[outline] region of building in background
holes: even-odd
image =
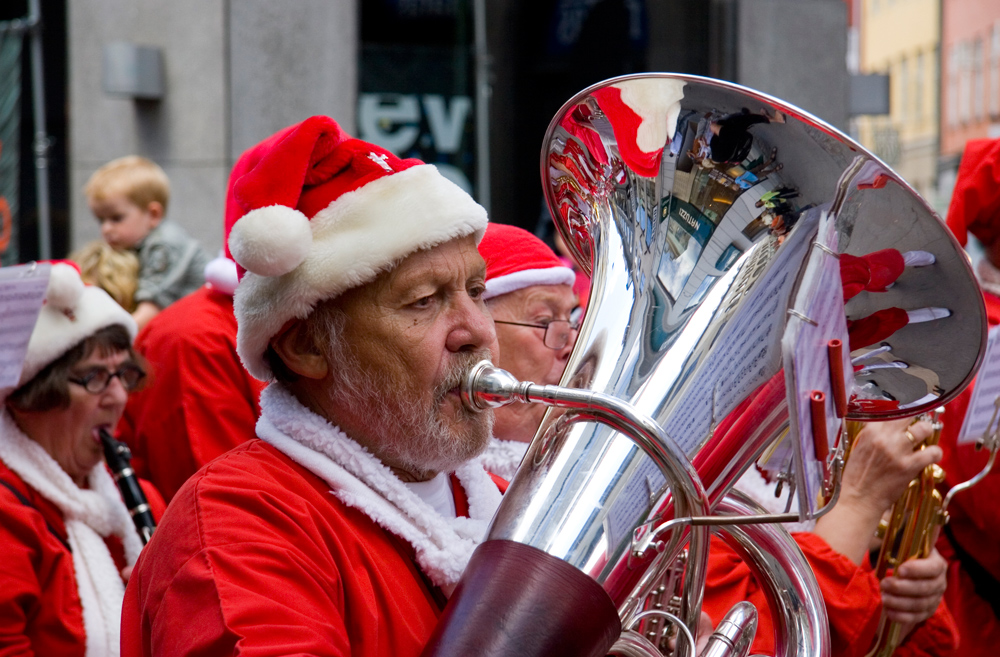
[[[213,251],[221,247],[224,188],[231,165],[243,150],[280,128],[315,114],[330,114],[350,132],[434,162],[488,204],[493,220],[537,229],[542,212],[538,159],[544,130],[563,102],[589,85],[622,73],[660,70],[712,76],[740,83],[786,100],[845,130],[847,122],[847,4],[842,0],[339,0],[299,0],[295,2],[208,0],[46,0],[42,3],[46,54],[47,124],[52,137],[53,254],[57,257],[99,235],[80,189],[91,173],[106,161],[135,152],[161,163],[172,181],[169,215]],[[21,93],[20,176],[20,261],[37,257],[33,216],[30,92]],[[28,0],[7,0],[0,21],[27,13]]]
[[[967,140],[981,138],[1000,138],[1000,3],[995,0],[942,0],[941,79],[939,92],[941,109],[941,132],[939,166],[939,183],[942,196],[950,198],[961,155]]]
[[[858,140],[891,166],[931,204],[936,206],[938,134],[938,52],[940,29],[940,0],[861,0],[858,30],[858,71],[864,74],[885,74],[889,76],[890,111],[888,115],[859,117],[856,123]]]

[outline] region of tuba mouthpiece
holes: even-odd
[[[471,411],[478,412],[491,408],[498,408],[517,401],[527,401],[523,390],[532,383],[522,383],[507,371],[497,367],[487,360],[483,360],[474,365],[469,371],[462,383],[461,390],[461,395],[464,405]]]

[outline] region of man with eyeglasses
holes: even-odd
[[[517,227],[493,223],[489,225],[478,248],[487,265],[485,300],[495,323],[500,352],[497,364],[520,379],[544,385],[558,384],[577,336],[579,300],[573,290],[576,276],[545,243],[529,232]],[[495,410],[494,438],[482,458],[487,470],[508,479],[512,477],[540,423],[546,407],[538,404],[514,404]]]

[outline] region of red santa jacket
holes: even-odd
[[[169,502],[183,483],[203,465],[254,435],[254,427],[260,412],[258,399],[264,384],[251,377],[242,366],[235,347],[237,328],[231,296],[203,287],[165,309],[145,327],[136,340],[136,348],[150,363],[151,379],[144,389],[131,395],[118,429],[118,438],[128,444],[133,454],[133,467],[140,476],[149,479]]]
[[[1000,621],[993,604],[1000,608],[1000,511],[995,503],[1000,497],[1000,474],[995,467],[991,474],[973,488],[955,495],[949,507],[950,521],[938,544],[939,551],[949,560],[948,585],[946,600],[958,623],[962,652],[970,657],[994,655],[1000,642]],[[946,484],[953,485],[972,479],[985,465],[989,455],[984,451],[976,451],[974,445],[956,445],[972,392],[971,385],[948,405],[942,418],[943,426],[940,443],[945,453],[941,463],[946,472]],[[990,327],[1000,324],[1000,298],[988,293],[983,293]]]
[[[792,535],[811,565],[823,594],[829,619],[833,654],[837,657],[864,657],[873,643],[881,614],[881,600],[879,582],[869,565],[858,566],[842,555],[831,549],[823,539],[811,533],[797,533]],[[718,538],[713,536],[703,609],[716,625],[737,601],[748,600],[756,606],[759,614],[758,630],[751,654],[774,654],[774,628],[766,597],[753,578],[749,569],[734,551]],[[896,657],[939,656],[952,654],[959,643],[955,621],[943,602],[932,617],[917,627],[894,653]]]
[[[345,505],[331,493],[329,485],[262,440],[253,439],[214,461],[189,480],[172,502],[154,538],[141,555],[128,585],[123,606],[122,657],[195,655],[277,655],[300,654],[349,655],[354,657],[419,655],[436,624],[441,610],[433,590],[412,561],[412,548],[356,509]],[[468,507],[464,499],[455,499],[459,512]]]
[[[64,522],[59,509],[29,486],[4,464],[0,462],[0,561],[4,565],[0,569],[0,656],[49,655],[64,657],[83,657],[86,649],[86,636],[83,623],[83,614]],[[110,536],[105,542],[119,569],[126,565],[123,547],[118,537]],[[159,518],[165,506],[157,492],[145,482],[141,482],[155,518]]]

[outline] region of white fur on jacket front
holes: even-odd
[[[339,197],[308,221],[313,237],[307,255],[295,269],[281,276],[264,276],[246,271],[234,294],[234,311],[238,321],[237,351],[248,371],[259,380],[267,381],[273,378],[263,356],[269,341],[289,319],[306,319],[318,302],[368,282],[410,254],[472,233],[481,238],[487,224],[486,211],[459,187],[447,179],[432,165],[418,165],[371,182]]]
[[[414,549],[418,565],[433,583],[449,594],[460,578],[474,550],[485,537],[490,522],[501,500],[499,489],[479,461],[472,460],[454,471],[469,498],[469,517],[445,518],[413,492],[378,459],[338,428],[305,407],[280,384],[271,384],[261,394],[261,416],[257,425],[257,435],[331,486],[331,492],[343,503],[361,511],[382,527],[408,542]]]

